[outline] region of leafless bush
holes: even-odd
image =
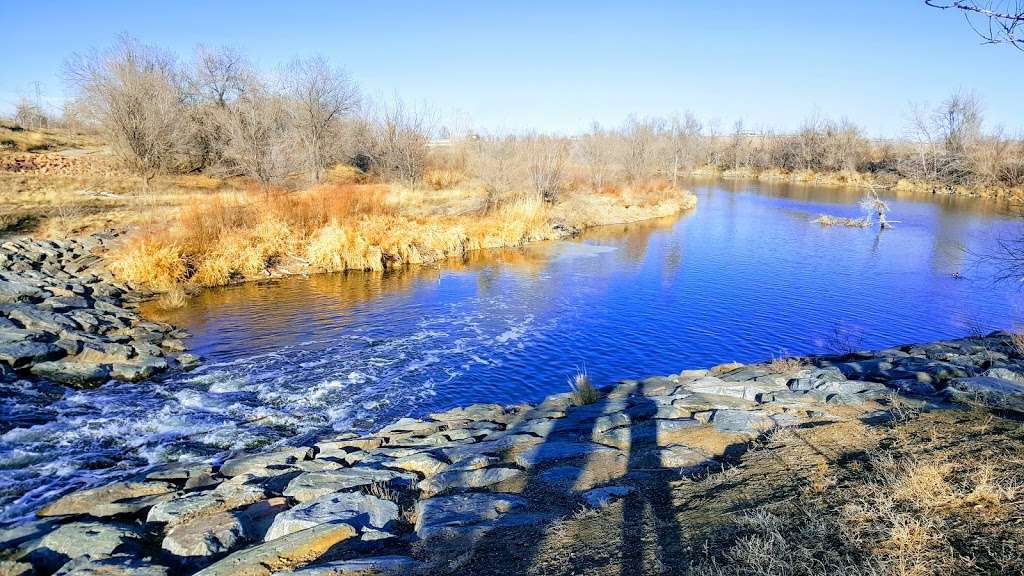
[[[357,160],[367,171],[386,181],[393,180],[411,182],[419,178],[425,169],[428,152],[430,125],[429,115],[425,111],[407,108],[401,100],[396,99],[393,103],[383,105],[363,123]]]
[[[589,132],[581,136],[577,141],[575,149],[579,164],[583,167],[585,175],[591,187],[596,190],[600,190],[614,178],[617,168],[615,164],[617,140],[616,134],[607,131],[595,124]]]
[[[180,73],[172,57],[154,48],[141,45],[130,39],[124,39],[109,53],[73,57],[67,64],[68,77],[109,138],[114,149],[125,165],[142,176],[146,187],[157,174],[173,167],[181,161],[183,97],[180,85]]]
[[[524,139],[522,149],[525,156],[530,183],[533,191],[547,202],[554,202],[564,183],[565,168],[568,151],[568,143],[562,139],[556,138],[536,136],[531,136]]]
[[[659,167],[659,145],[662,139],[664,131],[664,121],[660,119],[638,119],[632,116],[627,122],[622,131],[623,144],[621,161],[626,179],[630,182],[638,182],[656,175]]]

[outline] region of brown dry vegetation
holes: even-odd
[[[676,477],[667,483],[668,490],[646,491],[641,477],[629,480],[643,492],[642,498],[618,500],[603,510],[583,509],[547,525],[496,530],[463,554],[439,572],[462,575],[507,574],[582,574],[604,576],[673,574],[763,576],[1017,574],[1024,572],[1024,474],[1021,457],[1024,449],[1024,429],[1018,421],[978,408],[917,413],[892,407],[895,420],[888,424],[864,424],[852,408],[840,418],[826,418],[806,427],[768,432],[730,465],[699,478]],[[520,552],[524,542],[540,542],[529,555]]]

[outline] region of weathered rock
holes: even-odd
[[[948,389],[949,393],[959,397],[983,402],[989,405],[1005,409],[1024,412],[1024,384],[1014,381],[997,378],[980,376],[981,377],[957,378],[950,381]]]
[[[257,546],[236,552],[196,573],[196,576],[266,576],[313,562],[334,546],[357,535],[356,529],[345,523],[322,524],[269,541]]]
[[[0,304],[10,304],[28,302],[44,298],[46,294],[43,290],[25,283],[0,280]]]
[[[197,518],[235,509],[264,500],[267,496],[266,488],[249,477],[242,476],[223,482],[211,491],[188,493],[169,501],[158,503],[151,508],[147,516],[147,523],[164,523],[169,528],[175,525],[191,521]]]
[[[416,506],[417,523],[414,530],[421,539],[429,539],[441,536],[452,536],[464,533],[464,529],[495,520],[510,512],[525,508],[528,503],[525,499],[514,495],[491,493],[468,493],[441,497],[436,497],[419,501]]]
[[[35,572],[31,564],[20,562],[0,560],[0,576],[33,576]]]
[[[212,557],[232,551],[243,544],[262,540],[274,518],[287,508],[285,498],[275,498],[253,504],[238,512],[221,512],[199,518],[191,522],[175,525],[168,530],[161,547],[170,554],[185,562]]]
[[[70,560],[88,554],[93,560],[102,560],[116,553],[137,551],[140,544],[141,532],[137,526],[124,523],[75,522],[60,526],[37,541],[35,545],[30,547],[22,557],[36,567],[48,572],[53,572]]]
[[[589,459],[608,456],[615,457],[623,457],[622,451],[588,442],[574,442],[554,441],[540,444],[521,453],[515,459],[516,464],[525,468],[529,468],[551,462],[563,460],[568,460],[585,457]]]
[[[231,477],[249,474],[260,476],[269,476],[286,472],[296,462],[312,458],[314,449],[306,447],[301,447],[256,454],[244,454],[233,457],[222,464],[219,471],[224,476]]]
[[[77,387],[92,387],[100,385],[110,380],[112,373],[111,366],[107,364],[88,363],[65,360],[39,362],[33,365],[30,370],[32,374],[59,383]]]
[[[367,576],[384,576],[413,574],[418,564],[414,559],[404,556],[375,556],[330,562],[281,573],[297,576],[352,576],[356,575]]]
[[[588,491],[583,494],[583,499],[589,507],[599,509],[607,507],[614,500],[625,497],[634,491],[633,487],[625,486],[608,486],[606,487],[596,488]]]
[[[515,468],[498,467],[494,468],[460,469],[449,469],[432,477],[421,481],[417,486],[425,496],[430,496],[454,489],[484,488],[507,481],[525,478],[524,472]]]
[[[711,418],[711,422],[717,431],[725,433],[736,433],[755,434],[764,432],[775,426],[775,422],[766,414],[758,412],[728,409],[730,410],[716,410]]]
[[[324,496],[301,504],[278,515],[265,535],[265,539],[269,541],[321,524],[335,522],[344,522],[359,530],[370,528],[381,531],[390,529],[392,523],[397,521],[399,510],[395,503],[370,495],[359,493],[342,493]]]
[[[133,556],[115,556],[99,560],[95,560],[87,556],[83,556],[66,563],[54,576],[168,576],[169,572],[167,568]]]
[[[14,368],[24,368],[38,362],[42,362],[62,357],[66,354],[64,350],[52,343],[29,341],[18,341],[20,342],[0,343],[0,362]]]
[[[426,452],[421,452],[394,459],[388,465],[405,471],[417,473],[428,478],[440,472],[448,466],[444,461]]]
[[[122,514],[134,514],[152,506],[177,490],[174,485],[161,482],[119,482],[99,487],[73,492],[45,506],[38,511],[40,517],[68,515],[88,515],[96,517],[104,517]]]
[[[369,486],[375,483],[396,484],[400,486],[407,486],[416,481],[415,475],[389,470],[358,467],[328,471],[303,473],[291,480],[282,493],[300,502],[306,502],[328,494],[345,491],[349,491]]]

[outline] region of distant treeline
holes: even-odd
[[[566,186],[604,187],[654,178],[672,180],[697,170],[857,172],[948,186],[1024,186],[1024,142],[997,131],[984,132],[981,105],[971,93],[954,94],[933,109],[915,109],[903,140],[873,142],[854,121],[811,118],[796,132],[745,129],[741,121],[725,132],[688,114],[678,118],[631,118],[615,129],[598,127],[572,138],[531,133],[498,136],[463,133],[438,143],[431,114],[395,102],[369,102],[345,73],[321,58],[292,61],[271,74],[261,73],[243,56],[230,50],[198,49],[193,59],[183,63],[172,54],[125,39],[108,52],[74,56],[67,62],[67,75],[78,96],[67,107],[64,121],[100,130],[125,164],[148,180],[161,173],[203,173],[246,176],[263,185],[299,186],[321,180],[330,167],[345,163],[380,181],[425,182],[434,187],[454,186],[471,177],[498,197],[513,190],[531,190],[550,200]],[[28,101],[18,106],[19,122],[45,124],[45,115]]]

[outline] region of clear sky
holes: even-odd
[[[447,1],[397,2],[121,1],[93,2],[0,0],[0,114],[10,113],[19,96],[33,96],[37,80],[44,97],[57,104],[65,97],[61,66],[70,53],[109,46],[122,32],[189,57],[197,44],[233,46],[267,69],[293,58],[321,54],[348,70],[366,93],[430,106],[446,124],[466,123],[489,130],[534,129],[569,133],[587,128],[593,121],[616,125],[628,115],[666,115],[689,110],[728,129],[738,117],[751,127],[795,128],[807,115],[853,118],[875,136],[902,135],[911,103],[936,103],[955,90],[972,90],[983,100],[989,125],[1002,124],[1013,133],[1024,131],[1024,54],[1007,46],[983,46],[959,15],[926,7],[922,0],[595,2],[529,2]]]

